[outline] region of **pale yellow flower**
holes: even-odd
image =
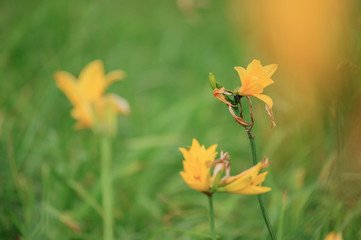
[[[207,149],[206,149],[204,145],[201,146],[197,140],[193,138],[192,145],[189,149],[180,148],[184,158],[183,164],[184,170],[180,174],[188,186],[200,192],[210,195],[216,192],[226,192],[234,194],[259,194],[267,192],[271,190],[269,187],[263,187],[259,185],[266,179],[267,172],[259,174],[260,170],[268,166],[269,164],[267,159],[253,167],[235,176],[229,176],[230,170],[230,163],[227,159],[229,155],[221,153],[221,159],[215,160],[217,153],[216,151],[217,145],[213,145]],[[211,168],[214,166],[213,175],[210,174]],[[225,176],[221,176],[225,170]]]
[[[242,96],[253,96],[258,98],[265,102],[269,109],[271,109],[273,105],[273,100],[268,96],[263,94],[264,88],[274,83],[271,77],[277,69],[277,65],[275,64],[268,65],[263,67],[259,60],[254,60],[247,66],[247,70],[242,67],[235,67],[235,68],[239,75],[242,85],[238,90],[238,94]]]
[[[342,234],[341,232],[339,233],[331,232],[326,236],[325,240],[343,240]]]
[[[119,69],[106,74],[104,72],[104,67],[102,61],[96,60],[87,65],[81,72],[78,79],[69,73],[64,71],[59,71],[54,74],[54,77],[58,87],[62,90],[74,107],[70,115],[77,120],[76,129],[89,128],[93,128],[97,125],[102,124],[107,121],[109,122],[109,116],[119,114],[129,114],[130,110],[128,102],[124,99],[114,94],[105,94],[105,91],[111,83],[124,79],[125,73]]]

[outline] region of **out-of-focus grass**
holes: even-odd
[[[0,1],[0,107],[0,157],[2,165],[0,169],[0,239],[100,239],[102,230],[100,197],[98,140],[88,131],[73,132],[74,121],[70,116],[71,104],[56,87],[52,75],[57,70],[66,70],[76,75],[90,60],[103,59],[107,71],[121,68],[127,72],[127,80],[114,84],[109,90],[129,99],[133,113],[128,117],[120,117],[118,134],[113,146],[113,170],[115,205],[115,235],[119,239],[203,239],[188,232],[209,233],[206,197],[188,188],[179,176],[182,157],[177,148],[190,144],[193,137],[208,146],[214,143],[231,154],[234,174],[251,165],[251,155],[246,134],[233,122],[224,105],[213,98],[208,82],[208,72],[213,71],[217,80],[231,88],[240,82],[232,66],[244,65],[251,60],[243,57],[248,45],[237,38],[228,20],[226,1],[207,1],[207,8],[197,9],[197,17],[185,14],[179,10],[175,1],[35,1]],[[273,161],[266,184],[274,189],[264,196],[271,220],[277,230],[282,209],[284,208],[283,239],[321,239],[329,232],[341,226],[345,219],[358,209],[359,203],[353,203],[352,207],[337,199],[328,186],[328,163],[332,162],[336,137],[332,123],[326,121],[325,130],[316,134],[304,126],[295,124],[270,130],[263,104],[256,103],[258,123],[255,128],[259,156],[266,155]],[[217,193],[215,197],[216,231],[226,239],[266,239],[267,234],[255,196],[235,196]],[[361,234],[357,224],[361,218],[356,214],[348,223],[344,232],[345,239],[359,239]],[[277,116],[277,102],[274,111],[277,118],[286,123],[287,114]],[[282,207],[282,195],[288,189],[286,205]],[[272,96],[272,87],[266,90]]]

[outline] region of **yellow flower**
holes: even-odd
[[[326,236],[325,240],[343,240],[342,234],[341,232],[339,233],[332,232],[330,233]]]
[[[271,77],[277,69],[277,65],[275,64],[268,65],[263,67],[259,60],[254,60],[247,66],[247,70],[241,67],[235,67],[235,68],[239,75],[242,85],[238,90],[238,94],[242,96],[253,96],[258,98],[265,102],[269,109],[271,109],[273,105],[273,101],[269,96],[262,94],[265,87],[266,87],[274,83]]]
[[[108,94],[104,95],[105,91],[111,83],[124,79],[125,74],[122,70],[116,70],[105,75],[103,63],[99,60],[95,60],[88,64],[81,72],[78,79],[69,73],[64,71],[59,71],[54,74],[54,77],[58,87],[62,90],[74,107],[70,115],[77,120],[76,129],[89,128],[93,128],[98,125],[104,125],[109,124],[113,121],[116,114],[129,114],[130,110],[128,102],[124,99],[114,94]]]
[[[209,172],[211,168],[211,163],[214,161],[217,154],[216,149],[218,145],[213,145],[207,149],[206,149],[204,145],[200,146],[199,142],[195,139],[193,139],[191,147],[187,151],[184,147],[179,149],[182,153],[184,157],[183,165],[184,169],[180,174],[187,185],[196,190],[202,192],[210,192],[212,187],[211,180],[211,176]]]
[[[236,194],[259,194],[267,192],[271,190],[269,187],[263,187],[259,185],[266,179],[267,172],[259,174],[260,170],[268,166],[269,164],[267,159],[253,167],[235,176],[229,176],[230,170],[230,163],[228,160],[228,154],[222,152],[220,159],[215,160],[217,153],[216,151],[217,145],[213,145],[207,149],[206,149],[204,145],[201,146],[197,140],[193,139],[191,147],[187,150],[183,148],[178,149],[182,152],[184,159],[183,163],[184,171],[180,172],[180,174],[188,186],[200,192],[210,195],[217,191],[222,192],[226,192]],[[214,168],[212,177],[210,173],[212,167]],[[223,173],[225,169],[225,177],[221,176]]]
[[[261,162],[247,170],[235,176],[227,178],[221,183],[226,185],[223,190],[229,193],[237,194],[252,195],[259,194],[271,191],[271,188],[267,187],[259,186],[264,181],[266,176],[269,172],[264,172],[259,175],[259,171],[269,165],[268,159],[266,159],[262,162]]]

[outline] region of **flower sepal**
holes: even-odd
[[[223,86],[221,83],[217,82],[216,81],[213,73],[211,71],[209,74],[209,81],[210,85],[213,90],[217,88],[222,88]]]

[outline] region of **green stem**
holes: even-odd
[[[261,209],[265,223],[268,229],[270,236],[272,240],[276,240],[275,234],[274,233],[269,219],[263,202],[263,198],[261,194],[257,195],[259,203],[259,205]],[[256,165],[257,163],[257,158],[256,147],[254,138],[249,131],[248,133],[251,146],[252,154],[253,165]]]
[[[111,146],[110,137],[104,135],[101,142],[101,175],[102,193],[103,215],[103,240],[113,240],[113,202],[112,189],[111,166]]]
[[[211,230],[212,240],[216,240],[215,230],[214,219],[214,215],[213,200],[212,195],[208,195],[210,215],[210,226]]]

